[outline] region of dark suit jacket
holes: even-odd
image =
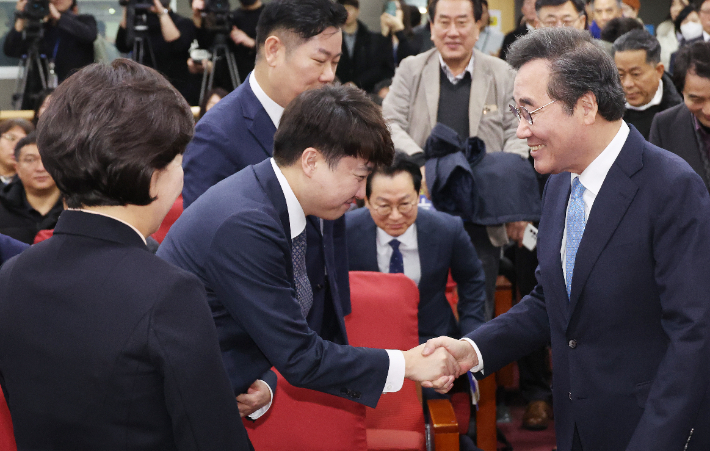
[[[0,271],[0,380],[12,417],[18,450],[202,450],[251,449],[221,362],[215,329],[200,280],[152,255],[134,230],[114,219],[83,212],[65,211],[56,226],[54,236],[8,261]]]
[[[706,186],[710,190],[710,162],[695,128],[694,116],[682,102],[676,106],[657,114],[654,118],[651,127],[649,142],[676,154],[685,160],[702,178]]]
[[[235,393],[244,393],[251,383],[273,365],[291,384],[321,391],[354,400],[369,406],[376,405],[385,383],[389,366],[389,359],[386,351],[343,346],[324,340],[307,325],[296,297],[292,266],[290,224],[285,198],[269,160],[247,168],[217,184],[188,208],[172,227],[158,251],[159,256],[199,277],[205,286],[219,335],[224,363]],[[332,283],[334,273],[329,266],[328,273]],[[342,310],[335,314],[342,322]]]
[[[0,234],[0,265],[1,265],[12,257],[20,253],[29,247],[29,245],[16,240],[8,236]]]
[[[470,240],[464,229],[462,220],[444,213],[419,209],[415,223],[417,228],[417,240],[421,270],[421,276],[419,284],[420,297],[419,308],[419,330],[420,342],[439,336],[445,335],[459,337],[473,331],[484,322],[485,286],[485,277],[480,261]],[[368,209],[363,208],[346,214],[350,271],[378,271],[376,235],[377,228]],[[445,292],[449,269],[458,286],[459,301],[458,305],[459,323],[458,325],[452,310],[445,296]]]
[[[273,148],[273,139],[276,129],[268,114],[254,94],[248,79],[214,107],[197,123],[195,134],[185,153],[183,166],[185,171],[183,196],[185,209],[213,185],[250,165],[259,163],[271,157]],[[308,319],[310,326],[324,338],[342,344],[347,344],[347,337],[342,316],[350,313],[350,299],[345,238],[345,225],[343,219],[332,221],[323,221],[323,229],[328,239],[323,238],[318,218],[309,218],[308,227],[307,268],[314,295],[314,303]],[[333,277],[326,278],[325,267]]]
[[[349,53],[344,38],[342,45],[342,54],[335,74],[342,83],[352,82],[365,91],[371,92],[377,83],[394,75],[394,67],[388,64],[384,48],[386,44],[381,34],[370,32],[364,23],[358,21],[358,28],[356,34],[355,44],[352,58]]]
[[[689,435],[694,428],[687,450],[710,450],[710,305],[707,298],[710,286],[706,268],[710,268],[710,196],[697,175],[681,159],[650,144],[632,127],[629,137],[607,175],[593,205],[576,258],[570,301],[566,295],[560,252],[570,188],[569,172],[551,176],[545,189],[538,239],[538,286],[505,315],[486,323],[469,336],[481,350],[486,375],[552,341],[555,426],[559,451],[569,451],[576,424],[584,450],[620,451],[625,450],[664,451],[684,448]]]

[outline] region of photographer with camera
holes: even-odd
[[[240,0],[240,7],[228,13],[223,30],[218,30],[222,5],[229,7],[226,1],[223,5],[222,0],[192,0],[193,15],[192,19],[197,29],[197,37],[200,48],[210,50],[215,42],[215,38],[218,33],[228,34],[227,45],[235,60],[239,79],[243,81],[254,68],[256,55],[255,41],[256,35],[256,26],[264,6],[261,0]],[[230,91],[237,87],[232,84],[226,64],[217,64],[215,76],[215,85]],[[204,69],[203,62],[191,60],[187,62],[193,73],[201,73]],[[214,67],[214,61],[210,66]]]
[[[93,43],[97,36],[97,25],[94,16],[75,13],[76,0],[17,0],[14,27],[8,32],[4,45],[4,52],[7,56],[19,58],[27,54],[33,44],[37,44],[38,53],[45,56],[46,66],[41,69],[45,72],[41,77],[34,60],[28,64],[27,82],[24,91],[21,109],[34,109],[37,93],[50,86],[42,86],[42,77],[49,78],[55,74],[55,81],[60,83],[75,70],[92,63],[94,59]]]
[[[123,15],[116,38],[116,46],[119,51],[125,53],[133,52],[133,59],[162,73],[185,98],[190,105],[197,105],[199,94],[199,79],[189,72],[186,62],[189,56],[190,45],[196,36],[195,26],[190,20],[175,13],[169,9],[169,0],[146,0],[128,0],[119,2],[123,7]],[[143,57],[139,58],[136,54],[134,43],[137,39],[142,39],[143,51]]]

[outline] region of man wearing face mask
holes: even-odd
[[[53,65],[57,80],[60,84],[71,72],[92,63],[94,59],[93,43],[97,35],[97,27],[95,18],[91,15],[75,14],[76,0],[50,0],[49,7],[49,14],[45,19],[42,25],[43,29],[42,37],[38,47],[40,55],[46,55],[49,65]],[[16,4],[16,17],[13,28],[8,32],[4,45],[4,52],[7,56],[18,58],[28,53],[31,41],[25,39],[24,32],[27,25],[27,19],[20,18],[18,14],[24,11],[28,0],[18,0]],[[39,75],[36,69],[30,71],[21,109],[33,109],[37,94],[43,89]]]
[[[160,0],[153,0],[153,5],[146,15],[147,31],[147,38],[144,49],[144,57],[142,63],[161,72],[186,99],[190,105],[198,105],[199,98],[200,80],[189,73],[186,62],[189,56],[189,50],[192,42],[196,36],[195,27],[191,21],[175,13],[162,4]],[[123,15],[116,37],[116,46],[119,51],[124,53],[133,52],[133,43],[127,42],[128,33],[126,27],[126,7],[123,7]]]
[[[256,54],[256,27],[264,6],[261,0],[240,0],[240,7],[232,11],[229,16],[230,32],[227,42],[229,49],[234,56],[240,81],[244,81],[249,73],[254,69]],[[204,21],[205,0],[192,0],[192,6],[193,14],[192,19],[197,29],[197,38],[201,48],[210,49],[213,44],[215,34],[206,28]],[[215,76],[215,84],[229,91],[235,88],[230,81],[227,64],[219,64]],[[198,63],[190,60],[189,64],[194,72],[200,72]]]

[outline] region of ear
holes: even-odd
[[[578,110],[581,117],[584,125],[591,125],[595,123],[597,115],[598,109],[598,105],[596,97],[592,92],[588,92],[583,95],[578,100],[575,110]]]
[[[156,170],[158,169],[154,170],[151,176],[150,182],[149,193],[151,197],[157,197],[158,193],[158,183],[160,178],[164,171],[160,170]]]
[[[665,71],[664,63],[660,62],[656,65],[655,69],[660,79],[660,77],[662,77]]]
[[[266,40],[263,46],[264,57],[266,61],[269,66],[274,67],[276,64],[281,54],[285,52],[285,45],[281,38],[275,35],[270,35]]]
[[[300,160],[302,169],[305,175],[309,178],[313,177],[317,169],[325,163],[321,153],[315,148],[309,147],[303,151]]]

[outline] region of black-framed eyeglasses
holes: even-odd
[[[510,110],[521,122],[524,118],[532,127],[533,123],[532,115],[538,112],[544,108],[556,102],[556,100],[554,100],[530,112],[522,105],[519,109],[513,105],[509,105]]]
[[[381,216],[388,216],[392,213],[393,209],[392,205],[373,205],[374,210]],[[397,210],[402,214],[407,214],[411,212],[413,208],[417,201],[411,201],[406,203],[402,203],[396,206]]]
[[[559,26],[570,27],[582,16],[582,13],[578,13],[577,17],[572,18],[568,17],[563,18],[549,17],[542,21],[542,24],[546,27],[555,27]]]

